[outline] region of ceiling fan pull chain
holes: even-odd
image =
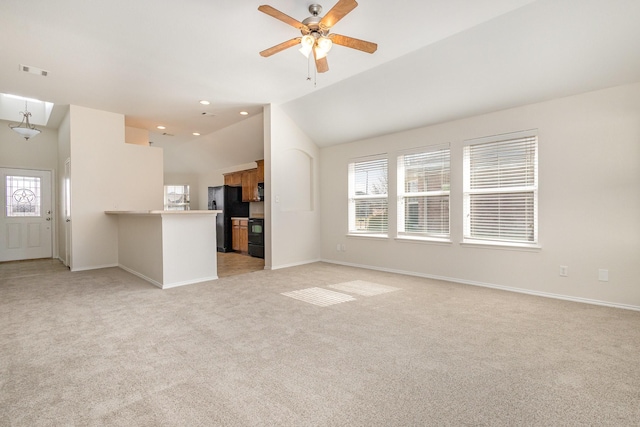
[[[315,65],[315,59],[314,61],[313,71],[314,75],[314,90],[317,86],[317,69]]]

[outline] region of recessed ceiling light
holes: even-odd
[[[198,102],[201,104],[204,105],[210,105],[210,102],[206,100],[202,100]]]
[[[158,124],[157,129],[163,130],[167,128],[166,127],[161,125],[159,125]]]
[[[240,115],[247,115],[250,114],[246,111],[242,111],[241,110]]]
[[[201,134],[197,132],[193,132],[192,135],[195,136],[200,136]]]

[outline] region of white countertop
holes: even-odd
[[[105,211],[105,214],[109,214],[114,215],[114,214],[125,215],[178,215],[211,214],[217,214],[223,212],[220,210],[189,210],[185,211],[171,210],[137,210],[135,211]]]

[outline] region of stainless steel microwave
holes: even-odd
[[[264,201],[264,183],[259,183],[257,184],[258,192],[258,196],[260,201]]]

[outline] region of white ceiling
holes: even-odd
[[[301,21],[308,16],[309,0],[106,0],[2,0],[0,7],[0,91],[64,105],[72,104],[125,114],[127,125],[151,130],[153,140],[159,138],[155,125],[164,124],[176,143],[192,140],[191,131],[209,134],[245,119],[237,113],[243,109],[258,115],[266,103],[281,104],[305,132],[320,145],[330,145],[591,90],[640,81],[640,0],[405,0],[399,1],[365,0],[333,28],[333,32],[379,43],[378,51],[372,55],[335,45],[328,57],[330,71],[307,81],[308,62],[294,47],[265,59],[257,52],[298,35],[297,30],[256,10],[260,4],[268,4]],[[18,71],[20,63],[48,70],[47,78]],[[205,98],[213,103],[205,108],[197,102]],[[326,13],[336,1],[323,4]]]

